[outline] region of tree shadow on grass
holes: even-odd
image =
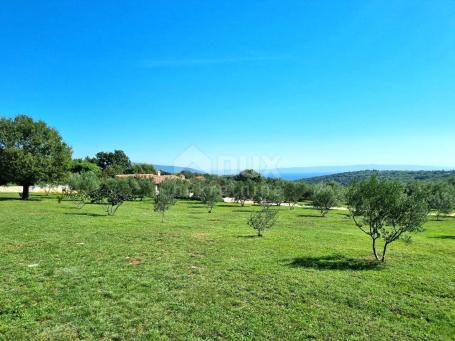
[[[296,216],[300,217],[315,218],[325,218],[325,216],[323,216],[316,214],[299,214]]]
[[[335,254],[333,255],[317,257],[300,257],[292,259],[285,265],[292,267],[298,267],[311,268],[321,270],[373,270],[382,268],[382,263],[378,262],[379,261],[364,259],[348,258],[342,255]]]
[[[435,236],[429,238],[438,239],[454,239],[455,241],[455,235],[441,235],[439,236]]]
[[[256,235],[237,235],[236,238],[250,239],[257,238],[262,238]]]
[[[223,207],[243,207],[241,206],[237,203],[221,203],[216,206]]]
[[[43,199],[39,197],[30,197],[30,198],[26,200],[22,200],[19,196],[17,197],[0,197],[0,201],[21,201],[25,202],[34,201],[42,201]]]
[[[257,212],[257,210],[249,209],[233,209],[232,212],[247,213]]]
[[[97,213],[83,212],[68,212],[64,214],[67,215],[83,216],[98,217],[105,217],[108,215],[104,214]]]

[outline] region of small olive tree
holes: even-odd
[[[175,182],[171,181],[166,181],[160,184],[158,193],[154,197],[154,211],[161,214],[161,222],[164,222],[164,214],[170,207],[176,203],[176,197],[178,190]]]
[[[449,183],[438,183],[432,186],[430,194],[428,200],[430,208],[436,211],[437,220],[440,220],[440,216],[444,214],[446,215],[451,213],[451,212],[455,207],[455,191],[452,186],[449,185]]]
[[[239,181],[235,181],[235,184],[233,190],[234,200],[239,203],[240,203],[241,206],[244,206],[247,200],[252,198],[253,196],[255,183],[251,180],[243,180],[245,181],[237,180]]]
[[[67,191],[67,195],[77,200],[78,202],[77,207],[81,208],[89,201],[91,201],[94,194],[100,187],[100,181],[97,175],[90,171],[79,174],[80,173],[75,173],[71,175],[68,181],[68,185],[71,191]]]
[[[327,184],[319,184],[315,186],[312,198],[313,206],[318,209],[323,217],[324,217],[331,208],[339,204],[339,200],[340,194],[338,188],[334,186]]]
[[[292,181],[290,181],[285,184],[283,189],[284,191],[284,201],[288,204],[290,209],[293,210],[296,205],[300,199],[303,195],[303,192],[302,187],[299,183]]]
[[[400,238],[408,242],[410,241],[409,233],[421,231],[423,223],[425,222],[428,214],[428,207],[424,193],[420,191],[406,191],[400,183],[388,181],[379,181],[375,175],[369,179],[358,183],[351,184],[347,193],[346,197],[351,216],[355,224],[358,228],[372,239],[372,249],[374,257],[378,260],[384,261],[388,245]],[[383,238],[383,246],[381,254],[377,250],[377,239]]]
[[[252,213],[247,222],[249,226],[256,230],[258,234],[257,235],[258,237],[262,237],[262,231],[272,228],[278,218],[278,214],[279,210],[277,208],[273,208],[269,205],[261,205],[261,209],[259,211]]]
[[[211,213],[217,202],[222,200],[220,187],[218,185],[212,184],[207,184],[202,190],[201,195],[201,199],[202,203],[206,204],[208,209],[208,213]]]
[[[97,191],[93,192],[93,201],[104,204],[106,213],[111,216],[115,215],[118,208],[126,201],[134,199],[131,188],[128,182],[129,181],[111,178],[108,178],[103,181]]]

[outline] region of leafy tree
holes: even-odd
[[[320,210],[321,216],[325,216],[330,209],[338,204],[339,200],[339,193],[337,193],[336,187],[326,184],[318,184],[314,187],[314,191],[312,197],[313,206]]]
[[[155,186],[153,182],[148,179],[138,179],[137,181],[140,189],[136,196],[142,200],[146,197],[154,197],[155,193]]]
[[[131,190],[132,196],[135,199],[140,198],[141,194],[141,188],[139,184],[138,179],[131,177],[124,180],[127,181],[129,186]]]
[[[87,159],[90,161],[97,164],[102,170],[104,175],[112,177],[119,174],[124,174],[127,170],[131,168],[132,164],[129,158],[124,151],[120,150],[116,150],[113,152],[98,152],[94,159]]]
[[[262,179],[262,178],[261,174],[252,169],[247,169],[249,170],[243,170],[234,178],[239,181],[244,181],[251,180],[256,182],[260,182]]]
[[[265,195],[265,200],[270,203],[273,203],[279,206],[283,203],[284,199],[284,192],[282,187],[276,186],[269,186],[267,191]]]
[[[423,224],[426,220],[428,212],[428,208],[425,197],[422,192],[410,192],[405,190],[402,185],[396,182],[378,180],[376,176],[372,176],[370,179],[351,184],[347,194],[348,207],[355,224],[358,228],[372,239],[372,248],[374,257],[378,260],[384,261],[388,245],[401,238],[406,241],[410,241],[409,232],[417,232],[421,230]],[[376,240],[382,237],[384,243],[382,253],[378,253],[376,247]]]
[[[150,164],[144,163],[135,163],[131,165],[131,167],[125,170],[125,173],[130,174],[156,174],[156,170],[154,166]]]
[[[235,195],[235,190],[236,182],[230,178],[221,178],[220,184],[221,186],[221,192],[223,197],[234,197]]]
[[[93,194],[99,189],[100,185],[100,181],[96,174],[92,172],[86,172],[81,174],[75,173],[71,175],[68,181],[68,185],[71,191],[72,192],[66,193],[75,198],[79,201],[78,206],[80,209],[84,206],[87,201],[91,201]]]
[[[303,193],[301,185],[299,183],[288,181],[284,186],[284,201],[288,203],[291,210],[293,209],[300,199],[302,197]]]
[[[192,179],[191,181],[190,188],[192,195],[191,197],[192,199],[201,200],[202,194],[203,189],[205,185],[204,181],[203,181],[196,179]]]
[[[63,142],[62,138],[56,130],[47,126],[45,122],[41,121],[34,121],[30,116],[20,115],[12,119],[0,118],[0,184],[15,183],[24,187],[21,196],[23,200],[29,199],[29,190],[30,186],[40,182],[54,182],[62,180],[67,176],[71,160],[71,150],[69,146]]]
[[[278,209],[274,209],[269,205],[261,205],[261,209],[259,211],[252,213],[248,220],[248,225],[257,231],[258,237],[262,237],[262,231],[272,228],[276,221],[278,217]]]
[[[437,220],[440,220],[440,216],[443,214],[450,214],[455,207],[455,191],[453,187],[448,184],[450,183],[446,183],[440,182],[442,183],[437,183],[432,186],[430,193],[428,197],[428,201],[430,208],[436,211]]]
[[[270,190],[270,186],[266,183],[255,183],[254,187],[253,200],[255,203],[260,204],[266,202],[269,195]]]
[[[250,199],[253,197],[254,189],[254,182],[251,180],[247,180],[245,181],[236,181],[234,187],[234,193],[233,191],[234,200],[244,206],[246,200]]]
[[[71,161],[70,172],[73,173],[79,173],[92,172],[98,176],[101,175],[101,170],[96,163],[94,163],[86,159],[75,159]]]
[[[175,204],[176,200],[176,184],[171,181],[164,181],[160,186],[159,191],[154,197],[154,211],[161,214],[161,222],[163,222],[165,213],[171,206]]]
[[[105,205],[105,209],[108,215],[114,215],[119,207],[126,201],[133,199],[132,191],[128,181],[124,180],[110,178],[103,181],[94,196],[98,202]]]
[[[202,191],[202,195],[201,199],[202,203],[206,204],[208,208],[208,213],[211,213],[213,209],[217,202],[222,200],[221,193],[221,191],[218,185],[210,184],[209,184],[204,187]]]

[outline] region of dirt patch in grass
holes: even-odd
[[[137,266],[141,264],[141,259],[137,258],[129,258],[129,264],[133,266]]]

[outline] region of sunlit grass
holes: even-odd
[[[194,201],[179,201],[166,215],[162,224],[150,201],[125,203],[112,218],[99,205],[88,205],[78,210],[72,202],[57,203],[55,199],[39,197],[29,203],[16,200],[17,195],[1,195],[0,200],[0,339],[72,339],[81,338],[128,339],[141,337],[145,339],[306,339],[449,339],[455,337],[455,217],[436,222],[433,216],[410,246],[400,242],[392,244],[385,267],[372,261],[369,239],[355,227],[344,211],[332,211],[323,219],[318,211],[306,208],[281,208],[277,225],[258,239],[245,222],[256,206],[241,207],[234,204],[220,204],[208,215],[206,207]]]

